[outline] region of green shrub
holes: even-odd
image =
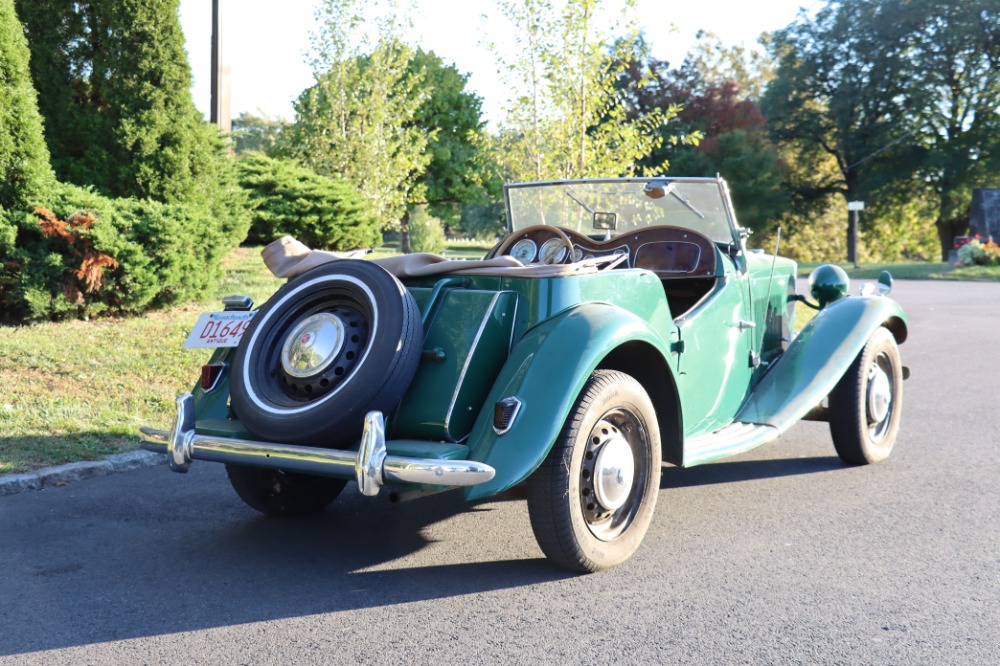
[[[240,231],[216,222],[206,208],[133,199],[109,199],[91,190],[58,183],[51,188],[44,204],[33,211],[9,210],[0,215],[0,321],[17,322],[108,314],[135,314],[149,308],[183,301],[198,296],[219,277],[222,257],[236,244],[232,237]]]
[[[441,253],[447,246],[446,237],[440,220],[427,213],[426,206],[418,206],[409,213],[409,229],[411,248],[415,252]]]
[[[281,236],[290,235],[314,249],[344,250],[377,247],[382,242],[377,220],[365,205],[358,191],[346,181],[322,176],[287,159],[275,159],[259,154],[249,154],[238,161],[240,183],[247,192],[253,209],[247,242],[265,244]]]

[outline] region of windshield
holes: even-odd
[[[505,187],[508,221],[512,232],[534,225],[548,225],[570,229],[594,238],[614,238],[649,226],[671,225],[696,230],[716,242],[731,243],[735,239],[723,192],[724,184],[720,179],[693,179],[645,178],[639,179],[590,180],[511,184]]]

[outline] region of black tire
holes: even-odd
[[[630,558],[639,547],[652,519],[659,488],[661,457],[659,432],[654,407],[642,386],[631,376],[616,371],[598,370],[591,375],[570,412],[558,440],[542,465],[528,480],[527,489],[529,516],[538,544],[549,559],[558,566],[572,571],[591,572],[607,569]],[[606,474],[597,473],[602,456],[609,459],[602,464]],[[609,472],[613,477],[610,483],[600,484],[598,476],[607,480]],[[630,470],[632,474],[631,484],[622,480]]]
[[[830,429],[835,448],[841,459],[850,464],[861,465],[878,462],[887,458],[892,451],[900,425],[903,399],[903,383],[902,366],[896,341],[888,329],[880,327],[872,336],[829,396]]]
[[[290,516],[301,515],[320,511],[334,500],[341,492],[346,484],[346,480],[293,473],[288,473],[277,470],[225,464],[230,483],[238,495],[247,505],[264,514]]]
[[[236,417],[255,437],[269,441],[337,448],[355,443],[361,435],[364,414],[370,410],[393,411],[411,382],[421,355],[423,332],[419,310],[412,297],[395,277],[373,263],[357,260],[339,260],[313,268],[283,285],[259,311],[238,345],[231,376],[231,406]]]

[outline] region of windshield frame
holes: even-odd
[[[723,177],[679,177],[658,176],[652,177],[566,179],[561,180],[509,183],[504,185],[505,220],[508,234],[532,225],[521,224],[514,228],[514,206],[511,194],[518,190],[527,189],[601,185],[606,184],[614,185],[641,184],[647,187],[664,188],[669,194],[671,185],[689,183],[694,184],[715,185],[718,189],[728,234],[724,237],[714,237],[695,225],[683,223],[673,225],[692,229],[707,236],[714,242],[742,247],[742,238],[729,195],[728,188]],[[564,192],[575,202],[590,213],[596,212],[570,192]],[[681,204],[698,214],[697,210],[681,196],[674,194]],[[629,228],[609,235],[612,239],[636,230]],[[547,224],[542,220],[536,220],[534,224]],[[667,225],[648,225],[651,227]]]

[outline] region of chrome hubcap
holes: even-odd
[[[330,313],[317,313],[302,320],[294,327],[286,339],[281,352],[281,365],[286,374],[295,378],[306,378],[323,372],[337,357],[343,347],[345,338],[345,327],[340,318]]]
[[[646,431],[636,416],[626,409],[612,409],[591,429],[585,448],[580,473],[580,501],[584,520],[593,535],[602,541],[613,541],[628,529],[641,503],[642,487],[646,482],[651,462],[644,457]]]
[[[886,419],[889,412],[892,398],[891,383],[887,374],[880,366],[874,365],[870,374],[868,382],[868,411],[870,420],[874,423],[879,423]]]
[[[616,430],[609,440],[603,445],[597,455],[594,472],[594,492],[599,503],[605,510],[615,511],[624,505],[632,489],[634,473],[634,460],[631,448],[625,439]]]

